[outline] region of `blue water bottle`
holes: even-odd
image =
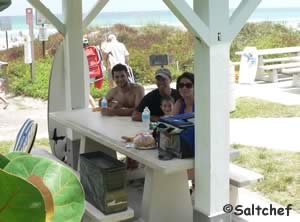
[[[103,97],[101,101],[101,108],[107,108],[108,104],[107,105],[107,101],[105,97]]]
[[[145,132],[149,132],[150,126],[150,115],[151,117],[150,111],[148,107],[145,107],[142,113],[142,120]]]

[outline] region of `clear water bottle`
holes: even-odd
[[[107,105],[107,101],[105,97],[103,97],[101,101],[101,108],[107,108],[108,104]]]
[[[150,122],[150,115],[151,117],[150,111],[148,107],[145,107],[142,113],[142,120],[144,127],[145,132],[149,132]]]

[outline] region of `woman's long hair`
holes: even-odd
[[[185,72],[177,78],[176,85],[176,89],[178,92],[179,94],[179,84],[181,80],[181,79],[185,78],[190,80],[192,83],[194,87],[194,74],[190,72]]]

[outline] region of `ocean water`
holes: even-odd
[[[179,25],[182,23],[169,11],[145,11],[143,12],[101,12],[92,23],[92,25],[105,26],[110,26],[117,23],[122,23],[127,25],[131,25],[138,26],[149,24],[160,24],[175,25]],[[300,20],[300,8],[269,8],[265,9],[256,9],[248,21],[283,21]],[[10,18],[12,25],[12,29],[27,29],[27,25],[25,21],[25,16],[11,16]],[[234,12],[231,9],[230,13]],[[62,16],[59,17],[62,19]],[[0,18],[1,21],[1,15]]]
[[[110,26],[115,24],[120,23],[132,26],[140,26],[148,24],[157,24],[178,26],[182,26],[181,22],[169,11],[146,11],[142,12],[103,12],[98,15],[94,20],[90,26]],[[300,8],[275,8],[271,9],[269,8],[267,9],[257,9],[252,15],[248,21],[279,21],[292,23],[297,25],[300,24]],[[28,26],[26,23],[25,16],[11,16],[10,19],[12,26],[12,30],[8,31],[9,39],[10,43],[19,42],[20,38],[23,38],[22,34],[28,34]],[[0,31],[0,49],[4,47],[3,44],[5,44],[5,31]],[[50,26],[48,29],[49,34],[56,32],[54,28]],[[37,36],[38,31],[38,27],[35,27],[35,35]],[[234,12],[231,9],[230,13]],[[62,19],[62,16],[59,17]],[[1,21],[1,15],[0,18]]]

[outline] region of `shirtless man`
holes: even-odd
[[[102,115],[109,116],[131,116],[133,112],[142,99],[144,95],[144,88],[139,85],[134,83],[130,83],[128,79],[128,74],[127,67],[122,64],[118,64],[113,67],[112,71],[112,75],[114,82],[115,80],[116,87],[113,88],[107,93],[106,98],[108,102],[108,108],[102,108]]]

